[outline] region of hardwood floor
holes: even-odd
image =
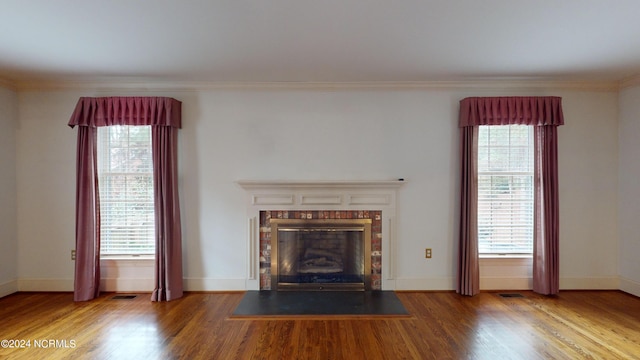
[[[640,359],[640,299],[618,291],[564,291],[557,297],[543,297],[530,292],[520,292],[525,298],[503,298],[494,293],[485,292],[471,298],[448,292],[399,292],[398,296],[413,317],[407,318],[306,318],[247,320],[229,319],[243,293],[187,293],[184,298],[167,303],[151,303],[147,293],[130,300],[112,300],[113,294],[105,294],[92,302],[74,303],[70,293],[17,293],[0,299],[0,340],[7,340],[0,349],[0,358],[15,359]]]

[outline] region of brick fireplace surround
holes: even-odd
[[[248,222],[247,239],[247,269],[246,290],[271,290],[271,219],[371,219],[371,290],[395,290],[395,242],[396,190],[406,182],[402,181],[265,181],[243,180],[236,183],[247,192],[247,218]]]
[[[308,220],[321,219],[371,219],[371,287],[372,290],[381,290],[382,268],[382,212],[375,210],[355,210],[351,211],[331,210],[296,211],[280,210],[268,210],[264,211],[260,211],[259,237],[260,241],[260,290],[271,290],[271,228],[270,219],[303,219]]]

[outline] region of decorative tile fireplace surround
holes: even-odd
[[[309,247],[299,250],[305,253],[305,259],[312,264],[316,260],[322,264],[316,267],[318,271],[308,271],[313,275],[305,276],[306,280],[300,280],[293,283],[289,282],[288,288],[297,290],[310,289],[320,290],[325,289],[337,290],[343,288],[349,290],[381,290],[381,270],[382,266],[381,257],[382,252],[381,211],[371,210],[338,211],[328,210],[312,211],[268,211],[260,211],[260,290],[284,289],[284,284],[278,284],[277,278],[284,276],[282,270],[278,273],[279,263],[283,261],[283,257],[275,254],[286,252],[278,247],[275,238],[279,231],[273,231],[280,224],[302,224],[297,226],[301,230],[316,228],[321,230],[307,231],[311,240],[306,242],[320,243],[321,247]],[[361,227],[366,236],[362,239],[362,249],[368,249],[365,253],[360,253],[360,259],[352,255],[353,261],[341,259],[340,263],[361,261],[360,265],[364,267],[364,272],[355,276],[362,276],[357,280],[344,280],[334,275],[331,271],[333,267],[332,252],[336,258],[342,257],[340,253],[347,251],[329,251],[324,249],[341,247],[338,243],[346,242],[353,243],[351,239],[340,240],[338,235],[329,240],[325,239],[333,233],[344,232],[339,229],[362,225],[365,220],[368,231],[364,231],[365,227]],[[313,252],[321,254],[314,257]]]
[[[352,220],[369,223],[370,229],[365,239],[366,245],[366,260],[364,290],[395,290],[395,239],[396,191],[405,182],[401,181],[237,181],[239,185],[247,191],[248,234],[247,238],[248,260],[246,286],[247,290],[284,290],[285,286],[274,283],[277,271],[276,259],[272,262],[272,256],[278,250],[272,242],[272,223],[321,224],[348,224]],[[320,287],[310,283],[301,288],[317,290],[326,288],[321,282],[333,282],[325,277],[320,277]],[[323,265],[328,264],[327,256],[321,256],[318,261]],[[316,252],[326,253],[326,250],[312,250]],[[336,289],[330,283],[327,289]]]

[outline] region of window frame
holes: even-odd
[[[477,231],[478,241],[478,255],[482,258],[531,258],[533,254],[534,230],[534,196],[535,192],[534,155],[534,130],[532,125],[511,125],[479,125],[478,130],[478,151],[477,155],[478,167],[478,192],[477,197],[478,205],[477,209],[478,213]],[[505,200],[505,203],[511,205],[524,203],[526,208],[520,211],[528,215],[526,219],[526,224],[516,227],[524,230],[527,234],[521,238],[528,238],[529,245],[525,252],[521,250],[522,246],[516,247],[514,251],[487,251],[487,246],[482,246],[486,238],[481,235],[482,227],[489,228],[485,223],[481,222],[482,215],[486,213],[488,217],[494,216],[495,208],[485,212],[483,205],[492,202],[483,200],[482,196],[488,193],[481,192],[481,187],[482,178],[493,176],[510,177],[508,198],[513,195],[514,184],[513,177],[527,177],[529,193],[517,201]],[[511,130],[515,127],[527,127],[527,133],[527,152],[528,170],[516,170],[512,167],[506,170],[481,171],[481,152],[483,147],[490,151],[491,146],[507,149],[507,156],[510,160],[512,149],[516,147],[523,149],[522,145],[513,145]],[[491,128],[509,127],[508,145],[491,143],[492,138],[488,137],[486,145],[481,145],[481,132]],[[510,232],[511,226],[497,226]],[[512,206],[509,215],[509,220],[514,210]],[[513,241],[503,241],[503,244],[508,244]],[[495,196],[494,192],[488,194]],[[506,161],[511,165],[511,160]]]
[[[112,126],[97,127],[97,151],[98,173],[98,186],[100,194],[100,206],[101,210],[100,223],[100,258],[105,260],[132,259],[138,259],[142,260],[155,258],[155,200],[153,194],[153,165],[151,137],[151,126],[147,125],[112,125]],[[150,182],[150,187],[147,192],[146,200],[130,200],[120,201],[120,203],[125,204],[143,203],[146,207],[146,221],[150,221],[151,225],[141,226],[133,229],[135,230],[146,229],[151,232],[151,235],[146,234],[146,240],[147,250],[137,252],[133,251],[129,252],[125,251],[121,252],[106,252],[104,247],[107,229],[114,226],[105,225],[106,204],[108,201],[104,195],[103,191],[106,177],[143,177]],[[146,163],[148,171],[104,171],[106,167],[105,161],[110,161],[111,150],[117,147],[112,143],[111,130],[116,127],[127,128],[127,144],[126,148],[129,152],[133,147],[129,146],[131,141],[130,128],[137,127],[145,127],[148,132],[148,144],[143,147],[137,147],[137,149],[146,149],[148,152]],[[109,154],[105,154],[104,151],[109,151]],[[106,139],[109,143],[105,144]]]

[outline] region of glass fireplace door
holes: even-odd
[[[272,288],[279,290],[363,290],[370,289],[371,260],[370,241],[370,219],[333,220],[328,222],[321,220],[272,220]]]

